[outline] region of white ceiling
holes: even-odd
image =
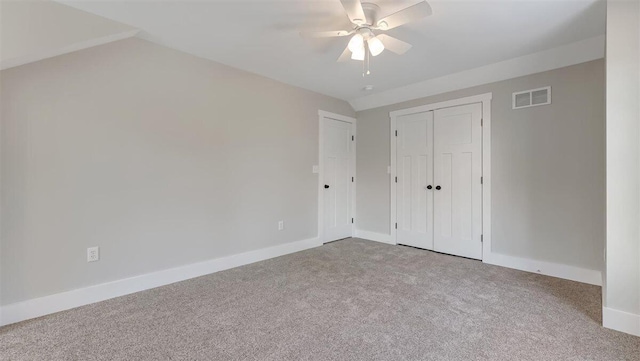
[[[298,32],[302,30],[320,30],[349,29],[349,22],[339,0],[252,0],[167,1],[147,0],[125,1],[84,0],[80,1],[62,0],[66,4],[141,29],[139,37],[196,55],[297,86],[346,100],[351,100],[379,92],[533,53],[601,35],[605,33],[605,3],[597,0],[501,0],[429,1],[433,9],[433,16],[387,32],[391,35],[414,45],[403,57],[387,51],[372,59],[370,76],[362,77],[362,62],[350,61],[343,63],[334,62],[348,42],[348,38],[320,39],[302,39]],[[370,0],[379,5],[385,15],[414,3],[418,0]],[[366,92],[361,89],[369,83],[375,87],[373,91]]]

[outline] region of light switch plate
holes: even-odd
[[[317,165],[313,165],[312,169],[312,173],[317,174],[319,173],[319,166]]]

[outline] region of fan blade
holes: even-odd
[[[337,62],[341,62],[348,61],[351,57],[351,51],[346,47],[342,54],[340,56],[337,60]]]
[[[359,25],[366,23],[366,17],[360,1],[358,0],[341,0],[342,5],[347,13],[348,17],[352,23]]]
[[[376,37],[382,42],[386,49],[397,54],[401,55],[405,53],[410,49],[411,49],[412,45],[390,36],[385,34],[381,34]]]
[[[346,36],[350,35],[353,31],[345,30],[339,30],[335,31],[331,31],[309,32],[301,32],[300,35],[304,38],[324,38],[339,37]]]
[[[414,5],[406,8],[379,20],[376,25],[381,29],[385,30],[394,28],[405,24],[411,22],[418,20],[431,15],[432,14],[432,10],[429,4],[425,1],[422,1]]]

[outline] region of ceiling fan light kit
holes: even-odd
[[[372,3],[362,3],[358,0],[340,0],[353,26],[352,30],[326,31],[302,34],[303,36],[316,38],[321,37],[341,37],[353,34],[346,48],[337,61],[341,62],[350,59],[366,62],[366,70],[363,63],[363,75],[370,73],[369,68],[370,55],[375,57],[380,54],[386,49],[401,56],[410,49],[412,45],[385,34],[375,34],[373,30],[383,32],[423,18],[432,14],[431,6],[423,0],[413,5],[381,18],[379,16],[381,7]]]

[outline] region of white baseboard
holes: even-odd
[[[483,255],[483,262],[489,264],[526,271],[575,281],[600,286],[602,285],[602,276],[600,271],[587,269],[561,264],[523,258],[496,253],[491,253],[487,255]]]
[[[264,260],[320,246],[323,245],[317,237],[305,240],[283,244],[229,256],[132,277],[38,298],[19,302],[3,306],[0,311],[0,326],[5,325],[97,302],[141,291],[185,280]]]
[[[602,282],[601,271],[587,269],[556,263],[541,261],[495,253],[487,255],[483,255],[483,262],[489,264],[540,274],[581,282],[594,285],[601,286]],[[395,245],[391,237],[391,235],[361,230],[355,230],[355,237],[378,242]]]
[[[392,242],[391,235],[373,232],[361,230],[356,230],[355,233],[355,237],[378,242],[395,245],[396,243]]]
[[[640,336],[640,315],[625,312],[610,308],[603,307],[603,325],[604,327],[638,336]]]

